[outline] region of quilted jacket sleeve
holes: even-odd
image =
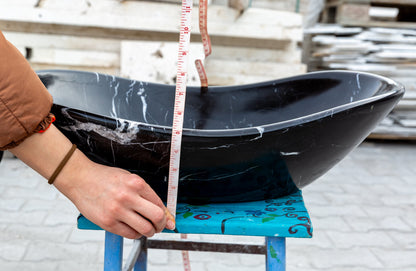
[[[10,43],[5,39],[4,35],[0,32],[0,150],[11,148],[16,146],[29,136],[36,132],[49,126],[52,116],[50,112],[52,104],[52,97],[44,86],[23,55]]]

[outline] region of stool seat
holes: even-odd
[[[127,263],[126,268],[122,269],[123,238],[106,231],[104,271],[123,270],[130,270],[134,267],[134,271],[145,271],[147,263],[147,248],[226,252],[258,254],[264,254],[266,258],[266,271],[286,271],[286,245],[285,238],[311,238],[313,230],[309,215],[303,201],[302,192],[298,191],[290,195],[276,199],[249,202],[229,203],[220,203],[201,205],[195,205],[178,203],[176,214],[176,228],[175,233],[190,234],[213,234],[259,236],[265,236],[265,245],[260,247],[234,244],[229,245],[198,242],[179,242],[159,240],[148,240],[143,237],[136,243]],[[80,214],[78,220],[78,228],[85,230],[101,230],[101,228],[91,222]],[[174,233],[168,229],[163,231]]]
[[[176,215],[176,224],[178,233],[191,234],[218,234],[235,235],[258,236],[290,237],[297,238],[311,238],[313,230],[309,215],[303,201],[302,192],[298,191],[290,195],[276,199],[250,202],[197,205],[178,203]],[[81,214],[78,218],[78,228],[86,230],[100,230],[101,228],[89,221]],[[168,229],[163,232],[173,232]]]

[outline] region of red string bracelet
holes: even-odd
[[[56,118],[53,114],[51,117],[51,120],[48,126],[44,129],[39,130],[38,133],[42,133],[46,131],[52,124],[56,119]]]

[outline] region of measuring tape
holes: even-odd
[[[193,4],[193,0],[182,0],[182,4],[180,26],[180,34],[178,55],[177,74],[174,106],[172,130],[170,156],[167,203],[167,208],[172,215],[176,217],[177,196],[178,192],[179,174],[180,158],[182,137],[184,112],[186,92],[188,57],[189,53],[191,29],[192,19],[191,15]],[[190,271],[189,251],[182,251],[182,255],[185,271]],[[182,238],[186,238],[186,235],[182,235]]]
[[[172,133],[169,172],[168,188],[167,207],[168,211],[167,216],[172,215],[175,220],[176,214],[177,198],[179,177],[180,152],[181,148],[183,125],[183,121],[185,102],[187,75],[188,59],[190,43],[191,25],[191,13],[193,5],[193,0],[182,0],[179,47],[178,56],[177,76],[173,117]],[[209,49],[209,55],[211,50],[211,46],[206,28],[207,15],[207,0],[200,0],[200,12],[199,16],[202,39],[208,40],[208,47],[204,46],[205,54],[207,57],[207,52],[205,48]],[[128,258],[125,266],[122,270],[131,270],[135,263],[140,252],[141,245],[141,240],[135,240],[134,246]],[[183,262],[185,271],[191,271],[189,256],[189,251],[182,251]],[[200,67],[201,71],[206,77],[204,68],[200,60]],[[182,240],[187,238],[187,234],[181,234]],[[201,16],[204,21],[205,26],[201,27]],[[204,35],[201,29],[205,29]],[[202,78],[200,74],[201,82],[202,87]],[[205,80],[207,88],[207,80]]]
[[[209,56],[211,54],[212,50],[210,38],[208,34],[207,27],[207,12],[208,8],[207,7],[208,3],[207,0],[200,0],[199,3],[199,27],[203,46],[204,50],[205,58]],[[202,60],[198,59],[196,60],[195,61],[195,65],[198,72],[201,84],[201,92],[204,88],[206,92],[207,91],[208,83],[208,79],[203,65]]]
[[[182,0],[182,4],[180,26],[180,34],[178,55],[177,74],[174,106],[172,130],[169,171],[168,184],[167,207],[170,212],[175,218],[176,214],[177,196],[178,192],[179,172],[181,145],[182,139],[183,121],[186,91],[187,75],[188,59],[190,43],[191,27],[192,20],[191,15],[193,4],[193,0]]]
[[[205,55],[205,57],[208,57],[211,53],[212,51],[211,46],[211,42],[207,29],[207,19],[208,13],[207,15],[208,8],[208,4],[207,0],[200,0],[199,3],[199,27],[202,41]]]
[[[182,138],[186,91],[188,59],[190,43],[190,38],[191,32],[193,0],[182,0],[182,4],[180,26],[180,33],[176,84],[174,110],[173,115],[172,133],[170,155],[167,204],[167,208],[172,215],[176,218],[177,197],[178,191],[180,158]],[[205,58],[211,53],[211,44],[207,29],[207,0],[200,0],[199,5],[199,26],[204,48]],[[201,82],[201,87],[205,88],[208,87],[208,81],[202,61],[198,59],[195,62]],[[183,262],[185,271],[191,271],[189,255],[189,251],[182,251]],[[180,238],[187,239],[186,234],[182,234]]]
[[[186,91],[188,60],[192,19],[191,15],[193,6],[193,0],[182,0],[182,4],[180,26],[180,33],[176,85],[173,118],[169,168],[168,187],[167,208],[174,217],[176,216],[176,211],[178,188],[181,145],[182,140],[183,124]],[[211,42],[207,30],[207,0],[200,0],[199,7],[199,25],[206,58],[211,53]],[[206,87],[208,86],[206,74],[201,60],[196,60],[197,69],[201,79],[201,86]]]

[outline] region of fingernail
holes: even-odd
[[[171,221],[175,222],[175,217],[171,214],[167,208],[165,208],[165,215],[167,216],[168,220],[173,220]]]
[[[175,228],[175,224],[172,220],[168,219],[166,224],[166,228],[170,230],[174,230]]]

